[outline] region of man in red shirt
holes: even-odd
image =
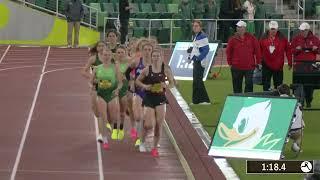
[[[275,21],[270,21],[269,25],[269,29],[263,36],[260,41],[260,45],[262,56],[262,72],[263,90],[266,91],[270,90],[271,82],[271,76],[273,79],[274,89],[276,89],[279,85],[283,84],[283,69],[285,57],[285,54],[288,60],[289,70],[292,66],[292,57],[289,43],[285,36],[278,30],[278,23]]]
[[[316,61],[316,57],[319,52],[319,47],[320,43],[319,39],[315,36],[313,34],[310,30],[310,26],[309,24],[304,22],[300,25],[299,29],[301,32],[291,40],[291,48],[293,55],[294,61],[296,61],[296,63],[300,63],[297,61]],[[304,86],[304,88],[305,100],[308,108],[310,108],[313,97],[313,87],[309,85],[310,86]]]
[[[252,35],[246,31],[246,24],[244,21],[240,21],[236,24],[237,26],[237,31],[234,36],[229,39],[226,52],[227,54],[227,61],[231,69],[232,78],[233,86],[233,93],[243,93],[242,86],[243,78],[245,78],[245,88],[244,92],[253,92],[253,72],[256,66],[260,67],[261,59],[261,53],[258,40]]]

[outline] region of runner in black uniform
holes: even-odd
[[[118,34],[116,30],[111,30],[107,32],[106,37],[106,43],[107,47],[111,50],[113,54],[115,54],[118,47],[119,47],[118,40]]]
[[[145,107],[144,119],[141,139],[140,151],[144,148],[144,144],[146,135],[148,131],[154,129],[154,138],[153,147],[151,151],[152,156],[157,157],[159,156],[158,149],[158,145],[160,138],[162,126],[162,122],[164,121],[166,110],[166,106],[167,100],[165,94],[166,89],[174,86],[174,81],[172,73],[169,67],[164,64],[162,54],[160,49],[155,49],[152,53],[152,64],[148,66],[143,70],[138,78],[137,77],[136,83],[138,86],[145,90],[145,95],[143,100],[143,104]],[[167,77],[169,81],[169,85],[168,87],[165,81],[166,77]]]

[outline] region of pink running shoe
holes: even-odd
[[[151,152],[152,156],[156,158],[157,157],[159,157],[159,153],[157,149],[158,148],[153,148]]]
[[[131,128],[130,135],[133,141],[135,141],[137,139],[138,135],[136,134],[138,134],[136,129],[135,128]]]
[[[110,149],[109,148],[109,144],[107,143],[103,143],[103,148],[106,150]]]

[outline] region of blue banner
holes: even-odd
[[[193,63],[192,61],[189,65],[188,60],[189,53],[188,55],[187,50],[193,44],[190,42],[177,42],[176,44],[170,60],[169,64],[173,72],[175,79],[180,80],[193,80]],[[204,60],[205,68],[203,79],[204,82],[206,80],[211,66],[214,61],[214,57],[217,51],[218,47],[218,43],[209,43],[209,47],[210,49],[208,54]]]

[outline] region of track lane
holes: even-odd
[[[89,88],[85,79],[81,77],[79,69],[69,69],[62,71],[52,71],[60,69],[56,67],[51,67],[51,64],[61,60],[62,58],[69,57],[71,52],[74,62],[84,62],[88,59],[85,55],[88,53],[78,49],[77,53],[53,48],[52,53],[49,57],[46,70],[47,73],[43,75],[43,81],[30,126],[30,131],[22,154],[21,161],[17,174],[16,180],[53,179],[99,179],[97,152],[95,137],[94,121],[90,106]],[[61,63],[62,69],[70,67]]]
[[[36,88],[37,81],[41,72],[41,67],[23,68],[16,70],[0,71],[0,81],[1,85],[0,102],[0,107],[1,121],[3,122],[0,127],[0,142],[1,146],[0,155],[0,179],[8,179],[13,167],[15,159],[24,127],[27,115],[30,108],[33,94]],[[46,48],[31,49],[28,48],[24,49],[23,59],[32,61],[34,60],[43,62],[46,52]],[[3,61],[9,62],[19,57],[14,51],[21,49],[13,47],[12,46],[4,58]],[[15,68],[15,66],[5,66],[8,68]],[[0,64],[0,70],[3,66]],[[21,54],[19,58],[23,58]]]

